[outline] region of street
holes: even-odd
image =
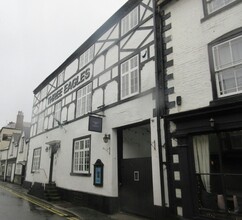
[[[62,220],[66,219],[73,220],[77,218],[67,216],[67,214],[61,211],[49,206],[49,205],[22,194],[20,194],[6,187],[0,186],[0,219],[3,220],[17,220],[15,219],[22,220]]]

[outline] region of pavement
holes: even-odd
[[[66,219],[94,220],[97,220],[95,219],[102,220],[147,220],[149,219],[138,216],[120,212],[115,214],[110,215],[99,212],[95,210],[84,207],[78,206],[66,201],[51,202],[44,200],[38,198],[28,194],[28,190],[19,185],[0,181],[0,186],[4,187],[5,189],[10,190],[21,196],[23,197],[21,198],[33,198],[36,202],[37,205],[41,203],[47,205],[48,209],[52,209],[51,208],[59,210],[67,214],[66,215],[67,216],[74,216],[77,218],[70,217]],[[69,212],[70,215],[68,215]]]

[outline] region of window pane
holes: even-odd
[[[77,91],[77,101],[76,116],[78,117],[87,113],[91,111],[92,93],[92,84],[90,84]]]
[[[122,97],[124,97],[128,95],[129,93],[129,75],[127,74],[123,76],[122,79]]]
[[[138,71],[136,70],[134,71],[132,71],[131,74],[131,94],[134,93],[138,92]]]
[[[120,72],[124,73],[128,72],[129,66],[129,62],[128,61],[122,64],[122,71]]]
[[[223,86],[224,94],[230,93],[232,92],[236,92],[236,82],[235,77],[233,72],[234,71],[230,69],[222,72],[221,73],[222,82]]]
[[[238,90],[242,90],[242,66],[241,66],[235,70],[237,81]]]
[[[231,42],[232,53],[233,59],[234,64],[237,64],[242,63],[242,36],[239,36],[241,37],[237,38]]]
[[[136,57],[132,57],[132,58],[121,65],[121,75],[122,73],[121,80],[121,92],[122,98],[128,97],[137,93],[139,89],[139,83],[138,85],[139,79],[138,58],[138,56],[134,56]]]
[[[215,70],[219,70],[230,66],[232,65],[232,59],[230,50],[230,46],[229,42],[226,42],[226,43],[219,45],[214,48],[215,66]]]
[[[207,0],[207,4],[208,12],[209,14],[220,9],[221,8],[231,3],[232,2],[236,1],[234,0]]]

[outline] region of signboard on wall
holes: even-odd
[[[92,74],[92,67],[90,66],[89,65],[86,69],[82,70],[76,74],[67,81],[65,82],[63,86],[60,87],[47,97],[47,106],[48,106],[55,102],[59,100],[61,100],[62,97],[67,95],[71,93],[74,90],[80,87],[86,83],[91,80]]]
[[[100,132],[101,134],[102,130],[102,118],[94,116],[89,116],[89,124],[88,129],[89,131]]]

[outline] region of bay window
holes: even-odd
[[[242,130],[237,131],[223,132],[200,135],[193,137],[193,147],[195,172],[197,187],[198,205],[200,213],[206,216],[215,215],[221,215],[221,213],[232,213],[234,214],[242,212],[242,134]],[[225,219],[230,219],[227,215]]]

